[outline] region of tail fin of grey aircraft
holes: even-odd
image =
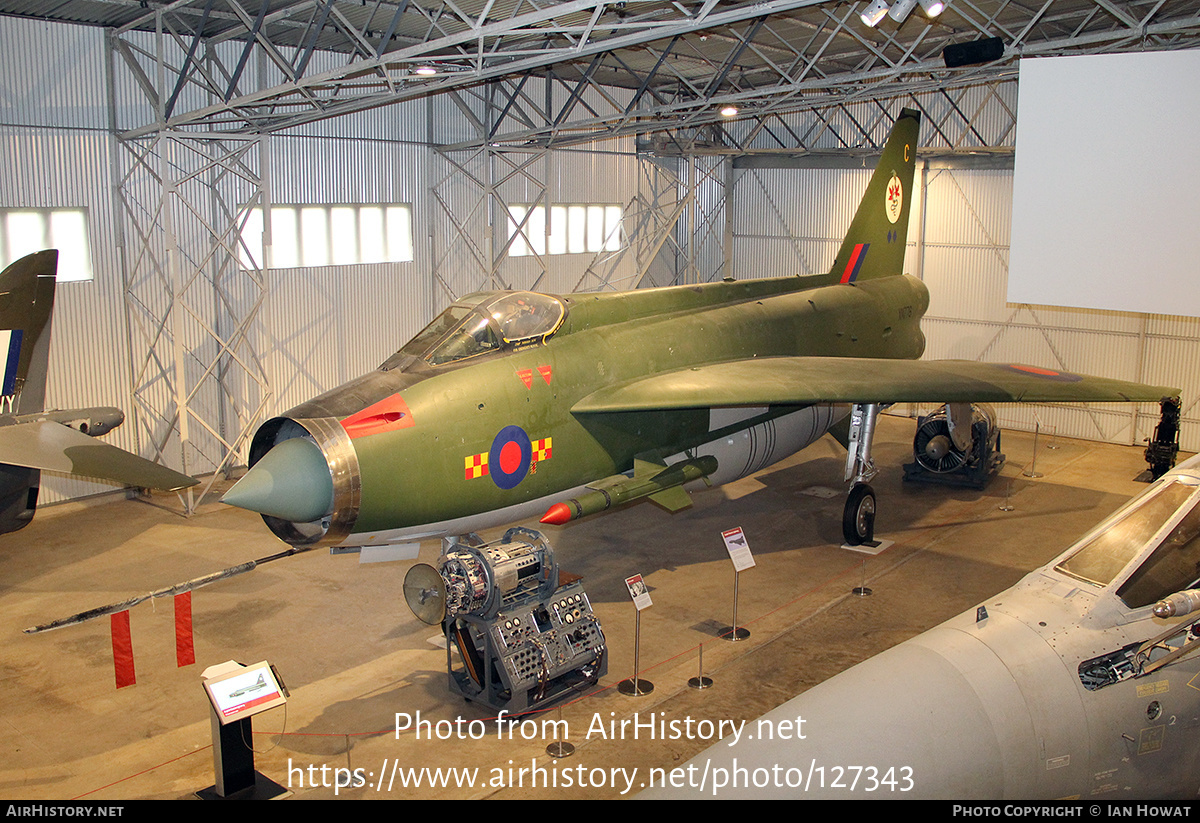
[[[58,254],[57,250],[45,250],[21,258],[0,272],[0,354],[3,358],[3,378],[0,387],[0,415],[32,414],[43,410],[48,367],[50,336],[50,319],[54,301]],[[0,532],[14,531],[28,524],[35,512],[40,485],[39,469],[0,463]]]
[[[833,283],[850,283],[886,276],[903,274],[903,266],[913,188],[916,149],[920,123],[920,113],[910,109],[902,109],[843,242],[829,276]]]
[[[0,386],[0,533],[13,532],[30,523],[36,508],[42,469],[105,479],[132,486],[161,489],[176,489],[196,484],[197,480],[87,436],[103,434],[124,420],[119,408],[78,409],[48,412],[44,410],[58,255],[57,250],[45,250],[19,259],[0,273],[0,356],[4,372]]]
[[[0,414],[27,414],[43,411],[50,340],[50,319],[54,301],[58,250],[45,250],[21,258],[0,272],[0,357],[4,358],[3,382],[0,386]]]

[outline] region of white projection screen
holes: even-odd
[[[1185,51],[1022,59],[1020,64],[1008,302],[1200,317],[1200,113],[1200,51]]]

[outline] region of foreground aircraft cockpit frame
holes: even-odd
[[[1047,572],[1096,587],[1098,598],[1086,616],[1100,626],[1151,625],[1200,610],[1200,493],[1200,458],[1192,458],[1135,498],[1070,549]],[[1161,624],[1162,631],[1152,636],[1135,636],[1119,647],[1110,647],[1078,663],[1079,680],[1086,690],[1095,691],[1125,680],[1146,678],[1200,649],[1200,621]]]
[[[1053,566],[1054,571],[1112,593],[1127,610],[1147,608],[1177,592],[1195,588],[1200,580],[1200,463],[1194,458],[1130,502],[1112,517],[1069,550]]]

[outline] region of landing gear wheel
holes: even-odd
[[[843,518],[843,535],[848,545],[861,545],[872,541],[876,508],[875,494],[869,484],[857,482],[851,489],[846,502]]]

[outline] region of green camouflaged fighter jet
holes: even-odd
[[[902,273],[919,125],[919,113],[904,109],[895,126],[832,268],[827,274],[571,296],[515,292],[478,293],[458,300],[377,370],[265,422],[252,441],[249,471],[222,500],[261,513],[273,532],[292,546],[365,547],[461,534],[530,518],[556,524],[646,496],[673,511],[690,504],[684,485],[701,479],[717,485],[751,474],[813,443],[849,414],[847,478],[852,484],[843,524],[849,543],[870,539],[874,513],[870,444],[879,407],[898,402],[950,403],[953,448],[971,448],[971,402],[1070,401],[1156,401],[1178,390],[1011,365],[958,361],[917,361],[925,346],[919,322],[929,303],[924,283]]]

